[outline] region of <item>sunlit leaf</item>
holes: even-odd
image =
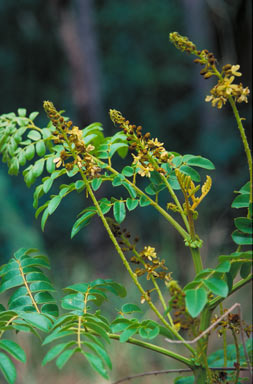
[[[126,214],[125,203],[122,201],[116,201],[114,204],[113,209],[114,217],[117,223],[119,223],[119,224],[123,222],[126,216]]]
[[[198,287],[200,288],[186,290],[186,306],[188,311],[193,318],[197,317],[207,303],[207,293],[205,289],[201,287]]]

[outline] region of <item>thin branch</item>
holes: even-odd
[[[184,368],[186,369],[173,369],[165,370],[153,371],[145,372],[138,374],[126,377],[116,381],[111,384],[118,384],[123,383],[123,382],[132,380],[136,378],[140,378],[141,377],[154,375],[154,376],[162,374],[177,373],[185,373],[192,372],[192,370],[188,368]],[[238,368],[230,367],[211,367],[213,368],[209,368],[213,371],[234,371]],[[246,371],[249,369],[247,368],[240,367],[239,370],[242,371]]]
[[[194,366],[192,360],[175,352],[166,349],[150,343],[145,342],[141,340],[131,337],[127,340],[127,344],[128,343],[139,346],[143,348],[146,348],[155,352],[160,353],[164,355],[174,359],[186,365],[190,368]],[[121,335],[108,333],[109,338],[112,339],[116,340],[120,340],[120,336]]]
[[[242,343],[244,351],[245,358],[248,365],[248,368],[251,380],[252,380],[252,374],[250,362],[245,342],[244,334],[242,326],[242,320],[241,305],[238,303],[236,303],[232,306],[210,326],[198,336],[195,339],[191,340],[184,340],[185,343],[190,344],[196,343],[196,342],[202,338],[208,333],[222,320],[231,312],[237,307],[238,307],[239,316],[240,320],[239,325],[240,323],[240,331]],[[166,338],[165,340],[170,343],[175,344],[180,344],[183,342],[178,340],[173,340]]]

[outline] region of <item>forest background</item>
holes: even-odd
[[[205,244],[202,252],[212,268],[218,255],[232,251],[233,212],[230,208],[234,191],[247,182],[247,167],[243,150],[232,115],[228,107],[218,111],[203,101],[212,84],[212,80],[204,80],[190,58],[176,50],[168,41],[169,32],[175,31],[188,36],[200,49],[205,48],[215,53],[221,65],[228,63],[241,65],[242,83],[252,89],[251,67],[252,25],[252,5],[250,0],[43,0],[0,0],[0,113],[15,111],[20,107],[40,112],[38,124],[42,127],[48,123],[42,107],[43,100],[52,100],[58,109],[64,109],[67,115],[81,128],[96,120],[102,122],[107,136],[116,132],[108,116],[109,107],[119,110],[133,123],[140,124],[170,150],[205,156],[215,163],[216,170],[213,174],[213,188],[200,210],[198,231]],[[97,278],[112,278],[127,285],[121,265],[98,219],[82,231],[70,242],[70,232],[77,213],[84,208],[82,196],[76,195],[65,200],[60,208],[48,221],[44,234],[40,229],[40,222],[35,220],[31,202],[33,190],[27,190],[21,175],[16,178],[8,178],[6,165],[0,164],[0,260],[2,264],[20,247],[37,247],[51,258],[53,278],[59,288],[80,281],[84,282]],[[180,245],[180,239],[151,208],[147,207],[128,217],[126,225],[134,235],[141,237],[141,244],[154,246],[173,272],[173,277],[186,283],[192,276],[190,267],[191,261],[185,258],[184,245]],[[101,383],[87,367],[76,360],[76,366],[66,366],[65,371],[60,373],[53,366],[42,370],[34,338],[32,344],[27,337],[24,341],[30,364],[20,369],[18,384],[47,383],[76,384]],[[113,371],[114,378],[147,370],[174,368],[173,363],[145,352],[139,353],[136,347],[129,346],[122,349],[118,344],[112,347],[112,354],[118,358]],[[241,115],[247,119],[245,125],[249,142],[252,118],[250,106],[240,104]],[[246,286],[240,296],[232,300],[240,300],[246,307],[249,297]],[[139,299],[133,287],[129,287],[128,301],[139,303]],[[156,383],[156,378],[144,378],[147,384]],[[168,378],[161,376],[158,381],[162,384],[168,382]],[[250,311],[245,312],[246,320],[250,321]]]

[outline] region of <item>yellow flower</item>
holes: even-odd
[[[240,65],[232,65],[231,70],[230,68],[231,74],[234,76],[238,76],[239,78],[242,74],[239,72],[237,71],[240,69]]]
[[[157,255],[155,251],[155,248],[149,246],[145,246],[143,252],[142,250],[141,256],[144,256],[149,259],[148,260],[152,261],[152,259],[157,257]]]
[[[136,157],[133,153],[132,155],[134,159],[133,164],[138,164],[142,156],[140,154],[137,156]]]
[[[232,76],[229,78],[224,78],[224,80],[219,82],[215,88],[215,91],[217,95],[223,96],[228,95],[228,96],[231,95],[233,88],[231,85],[234,80],[234,78],[236,77]],[[211,92],[212,94],[212,91]]]
[[[53,161],[53,163],[57,164],[56,165],[56,168],[59,168],[62,164],[63,163],[61,158],[59,156],[57,159],[56,157]]]
[[[90,152],[94,150],[95,148],[93,145],[89,144],[86,149],[87,152]]]
[[[149,164],[144,166],[145,165],[143,165],[139,163],[138,166],[141,168],[138,171],[138,172],[142,177],[146,176],[149,177],[151,176],[150,172],[155,170],[154,169],[153,166]]]
[[[148,141],[148,145],[153,145],[155,147],[161,147],[165,144],[164,143],[160,143],[156,137],[154,141],[154,139],[152,139]]]
[[[249,95],[250,91],[248,87],[245,88],[243,88],[241,92],[241,94],[237,99],[236,101],[240,103],[243,102],[249,103],[248,102],[247,96]]]

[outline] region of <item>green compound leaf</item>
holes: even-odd
[[[12,159],[9,167],[8,174],[13,175],[18,175],[19,169],[19,163],[17,158],[15,157],[13,158]]]
[[[30,288],[31,292],[46,291],[55,291],[51,283],[47,282],[40,281],[38,282],[32,282],[34,283],[30,284]]]
[[[36,144],[36,151],[38,155],[39,156],[41,157],[45,155],[46,151],[46,147],[44,141],[38,141]]]
[[[95,191],[97,191],[100,187],[102,183],[102,178],[94,178],[91,183],[92,189]]]
[[[195,166],[211,170],[215,169],[215,167],[213,163],[209,160],[201,156],[188,155],[184,155],[183,158],[183,162],[184,162],[191,166]]]
[[[2,371],[3,375],[9,384],[13,384],[15,382],[16,378],[16,371],[15,367],[13,363],[8,356],[1,352],[0,353],[0,370]]]
[[[114,217],[117,223],[120,224],[123,222],[126,216],[126,210],[125,205],[123,201],[117,201],[114,203],[113,210]]]
[[[157,324],[152,321],[147,320],[143,322],[142,321],[141,327],[139,330],[139,334],[142,338],[151,340],[158,336],[160,332],[160,328],[158,324]]]
[[[88,211],[83,214],[74,224],[72,228],[71,235],[71,239],[83,228],[88,225],[91,219],[96,213],[96,211],[92,210],[93,211]]]
[[[17,112],[18,110],[18,116],[22,117],[26,117],[27,110],[24,108],[18,108]]]
[[[29,324],[35,327],[44,332],[48,332],[52,326],[52,324],[50,320],[45,316],[41,314],[37,313],[29,313],[21,312],[20,315],[20,317],[26,321]]]
[[[160,172],[154,171],[151,172],[150,180],[153,184],[158,185],[162,184],[163,182],[163,180],[160,174],[158,173]]]
[[[85,342],[82,344],[88,347],[100,357],[102,358],[110,369],[112,369],[112,364],[109,356],[105,349],[100,345],[94,342]]]
[[[27,135],[28,138],[32,140],[37,141],[41,139],[41,134],[37,131],[35,130],[31,130]]]
[[[75,188],[77,191],[82,190],[82,189],[85,185],[85,182],[82,180],[77,180],[75,183]]]
[[[234,219],[235,227],[236,225],[237,229],[244,233],[251,234],[253,233],[253,228],[252,223],[253,225],[253,220],[245,217],[239,217]]]
[[[23,285],[24,282],[22,277],[20,276],[16,276],[11,279],[6,281],[5,282],[1,281],[0,288],[0,293],[2,293],[11,288],[16,287],[22,285]]]
[[[88,361],[93,369],[99,373],[100,375],[106,379],[109,379],[109,377],[107,372],[104,367],[103,362],[99,357],[88,352],[82,352],[84,351],[80,352],[85,356]]]
[[[112,322],[111,327],[113,333],[121,332],[127,328],[128,328],[128,326],[132,324],[131,320],[125,318],[119,317]]]
[[[48,351],[44,358],[42,362],[42,366],[46,365],[49,362],[55,358],[67,348],[75,344],[75,342],[64,342],[66,343],[61,343],[55,346]]]
[[[60,196],[54,196],[50,201],[48,205],[48,212],[50,216],[55,210],[56,210],[60,203],[62,199],[62,197]]]
[[[47,172],[51,174],[51,173],[55,171],[55,165],[53,157],[51,157],[47,159],[46,162],[46,168]]]
[[[25,155],[24,150],[21,150],[18,155],[18,160],[20,165],[23,166],[26,164],[26,159]]]
[[[53,184],[53,180],[50,178],[49,178],[43,182],[43,188],[42,186],[44,193],[48,193],[51,188]]]
[[[200,181],[200,176],[198,172],[194,169],[189,166],[185,165],[183,165],[178,169],[180,169],[180,173],[181,172],[189,176],[190,176],[193,181],[198,182]]]
[[[139,203],[141,207],[147,206],[151,204],[149,200],[144,196],[141,196]]]
[[[132,324],[126,328],[120,336],[120,342],[126,342],[129,338],[137,333],[140,326],[139,324]]]
[[[104,215],[109,212],[112,206],[111,202],[106,198],[102,198],[99,202],[100,207],[102,211],[102,212]]]
[[[39,114],[39,112],[35,111],[31,113],[30,112],[29,119],[34,120],[35,120],[35,119]]]
[[[14,300],[10,303],[9,304],[9,309],[14,310],[24,310],[24,308],[28,306],[32,306],[32,301],[30,297],[28,296],[21,296]]]
[[[33,167],[32,170],[34,177],[38,177],[43,173],[45,160],[44,159],[44,158],[41,159],[35,162]]]
[[[112,157],[116,151],[118,151],[118,154],[122,157],[124,157],[124,153],[125,151],[121,152],[117,150],[120,150],[121,148],[125,148],[123,149],[127,150],[128,146],[127,144],[123,143],[115,143],[110,145],[110,149],[109,156]]]
[[[248,208],[249,204],[249,194],[246,194],[246,193],[238,196],[234,199],[232,204],[231,207],[234,208]]]
[[[217,272],[219,272],[224,273],[229,272],[231,265],[229,261],[225,261],[221,263],[215,268],[216,273]]]
[[[239,191],[239,193],[244,194],[250,194],[250,181],[248,181]]]
[[[207,294],[206,289],[205,289],[201,287],[194,289],[190,289],[186,291],[186,306],[188,311],[193,318],[197,317],[202,310],[205,306],[207,302]]]
[[[131,211],[135,209],[138,205],[138,200],[129,198],[126,201],[126,205],[129,211]]]
[[[58,306],[55,304],[46,304],[41,307],[41,311],[43,314],[47,314],[52,316],[54,317],[58,317],[59,313]]]
[[[80,293],[75,293],[77,294],[72,294],[65,296],[62,300],[61,305],[63,309],[72,310],[70,311],[77,310],[83,311],[85,307],[84,299],[84,295]]]
[[[217,295],[222,297],[226,297],[228,293],[228,288],[227,283],[223,280],[216,278],[209,278],[211,279],[203,280],[203,281],[206,287],[213,293]]]
[[[125,177],[123,175],[119,174],[116,176],[115,176],[112,182],[112,186],[116,187],[122,185],[122,183],[125,179]]]
[[[56,364],[59,369],[62,369],[64,365],[65,365],[75,352],[77,352],[78,348],[74,348],[76,349],[69,349],[65,350],[58,358],[57,357]]]
[[[248,234],[243,233],[237,230],[235,230],[232,234],[232,238],[235,243],[239,245],[252,245],[253,239],[252,241],[252,236],[251,236]]]
[[[125,166],[122,171],[122,174],[127,177],[131,177],[134,173],[134,168],[130,166]]]
[[[129,195],[132,197],[130,198],[134,198],[138,195],[137,194],[134,188],[126,182],[123,182],[122,185],[126,188],[129,193]]]
[[[142,312],[142,311],[137,305],[129,303],[124,304],[121,308],[121,311],[127,314],[133,313],[136,312]]]
[[[71,292],[75,292],[86,293],[89,287],[89,284],[87,283],[76,283],[78,284],[74,284],[65,288],[64,287],[64,291]]]
[[[10,340],[2,339],[0,341],[0,349],[2,349],[8,352],[11,356],[20,361],[24,363],[26,362],[26,357],[25,353],[21,347],[16,343]]]
[[[176,166],[174,167],[179,167],[182,163],[182,156],[178,154],[179,155],[175,155],[175,156],[172,161],[172,163]]]
[[[28,161],[32,160],[35,154],[35,146],[32,144],[31,144],[27,146],[25,150],[25,154],[26,158]]]
[[[252,267],[252,263],[244,263],[241,267],[240,271],[240,275],[243,279],[247,277],[251,272]]]

